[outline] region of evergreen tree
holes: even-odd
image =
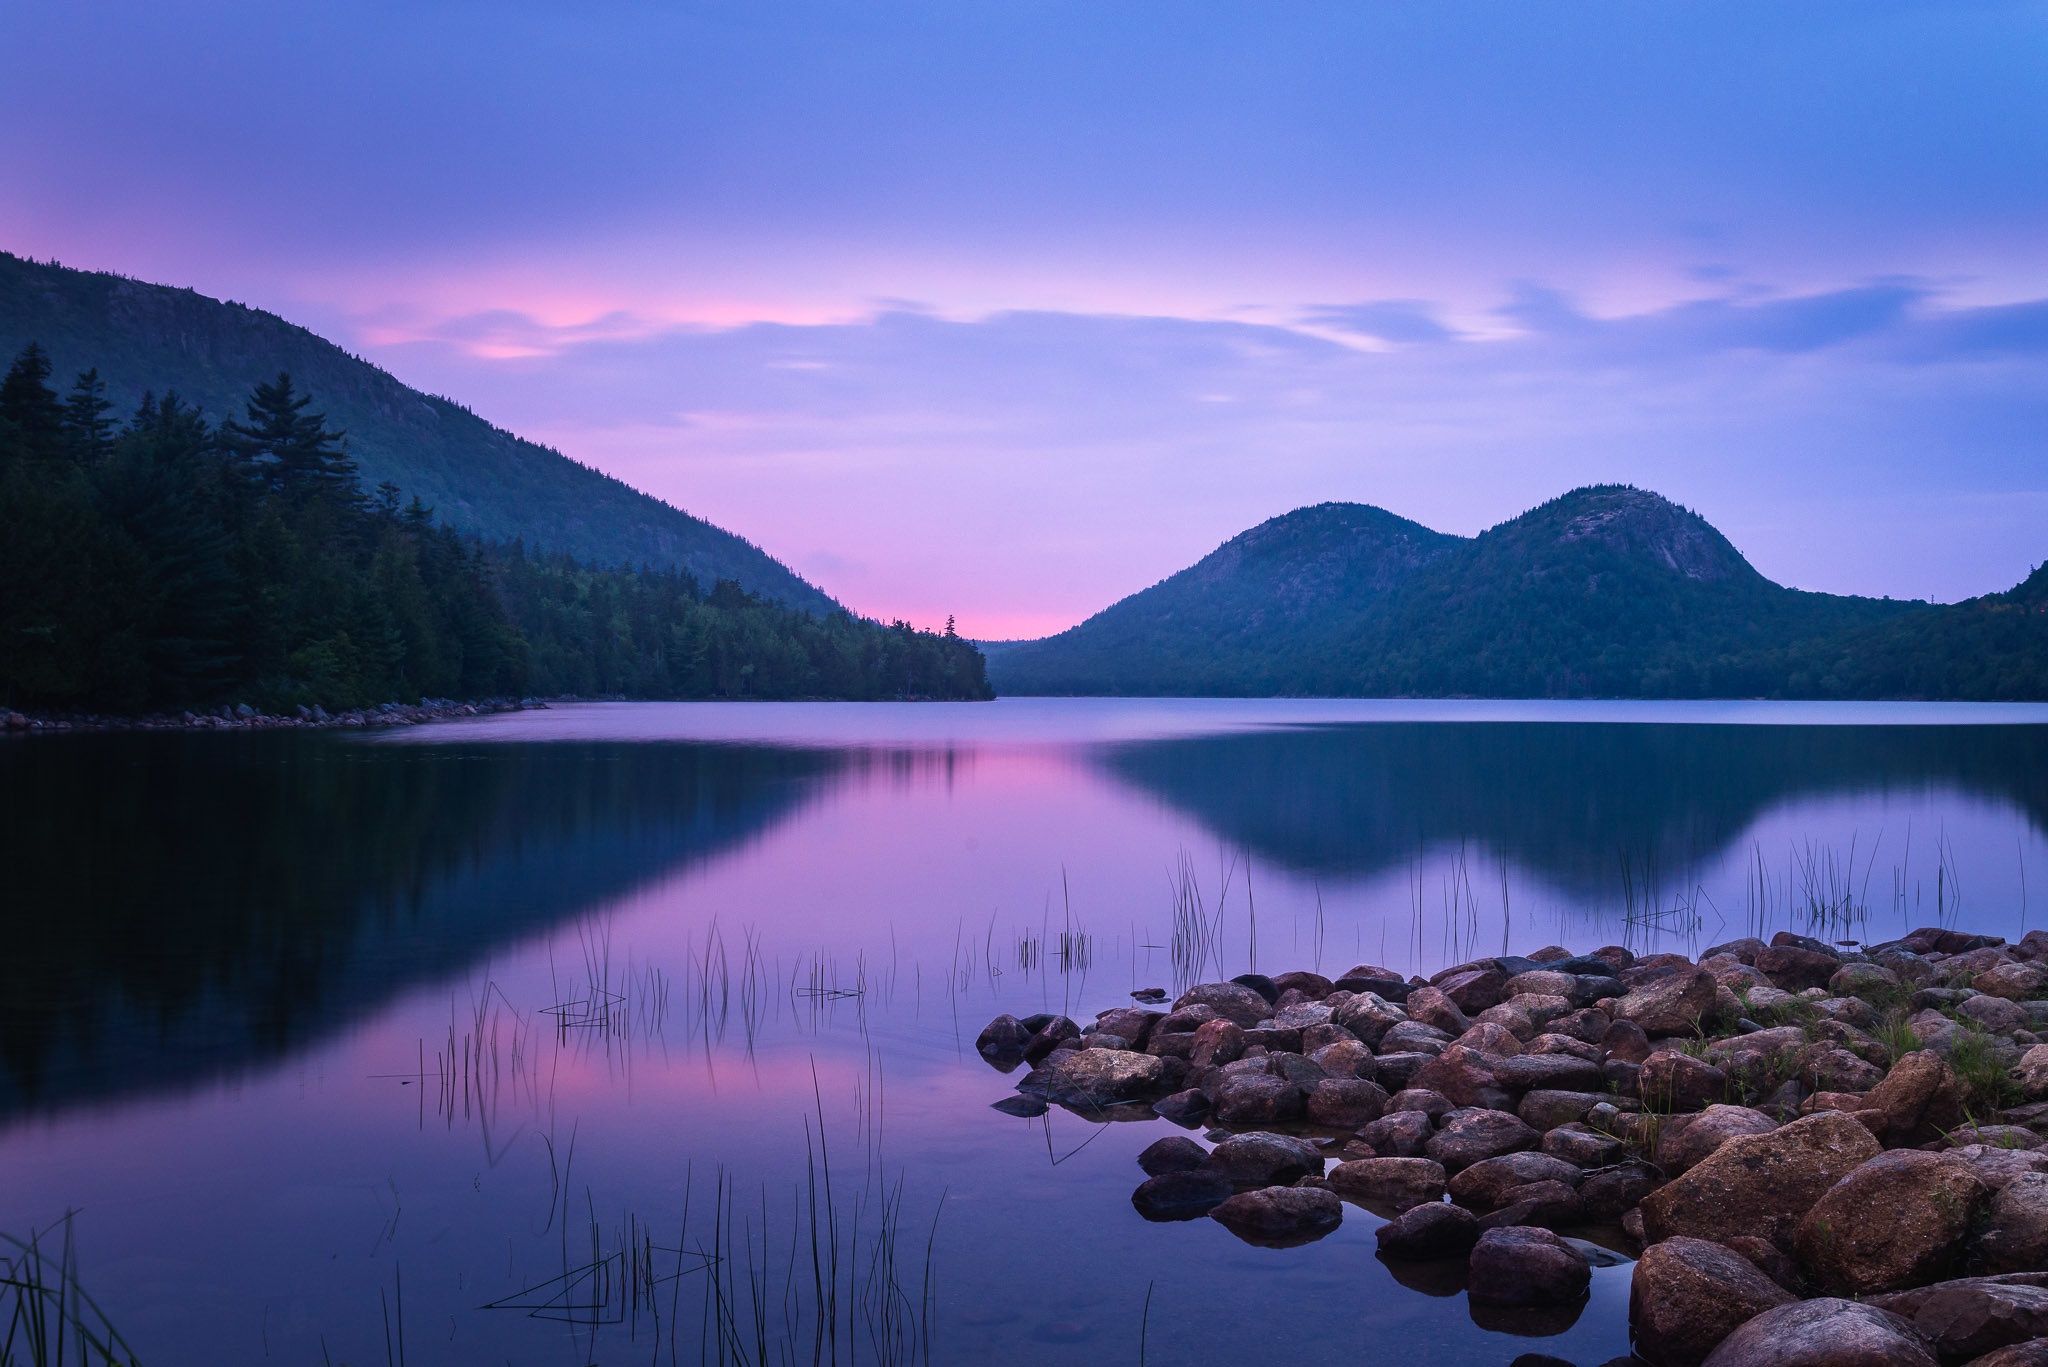
[[[56,394],[47,384],[52,368],[48,357],[38,343],[31,342],[18,356],[0,382],[0,419],[5,421],[11,454],[34,459],[55,458],[62,453],[64,412]]]
[[[62,423],[67,444],[74,457],[89,465],[97,465],[112,452],[116,423],[108,416],[114,406],[105,396],[105,385],[94,368],[79,374],[65,403]]]
[[[296,504],[318,496],[345,506],[359,500],[353,460],[346,454],[345,433],[329,430],[323,414],[304,413],[312,398],[295,394],[289,374],[281,371],[276,380],[257,385],[246,405],[247,423],[226,422],[222,429],[222,442],[259,486]]]

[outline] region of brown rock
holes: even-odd
[[[1683,1173],[1711,1154],[1727,1141],[1740,1136],[1767,1133],[1778,1128],[1777,1122],[1760,1112],[1747,1107],[1717,1104],[1709,1106],[1684,1126],[1669,1126],[1659,1135],[1654,1155],[1656,1162],[1673,1176]]]
[[[1371,1079],[1373,1058],[1371,1051],[1358,1040],[1347,1038],[1327,1044],[1313,1050],[1308,1056],[1331,1077],[1339,1080],[1356,1077]]]
[[[1246,1042],[1244,1029],[1229,1019],[1216,1019],[1203,1024],[1194,1033],[1194,1037],[1187,1060],[1196,1067],[1219,1067],[1237,1060],[1243,1056]]]
[[[1635,986],[1614,1005],[1613,1019],[1635,1023],[1649,1036],[1665,1036],[1693,1032],[1703,1018],[1709,1017],[1715,1009],[1717,984],[1712,975],[1689,965],[1676,966]]]
[[[1796,1263],[1783,1251],[1769,1241],[1756,1236],[1737,1236],[1727,1240],[1725,1246],[1748,1260],[1775,1283],[1796,1295],[1803,1285]]]
[[[1388,1094],[1375,1083],[1361,1080],[1326,1079],[1315,1083],[1306,1100],[1305,1107],[1307,1118],[1312,1124],[1338,1129],[1355,1130],[1379,1118],[1384,1112]]]
[[[1553,1128],[1544,1134],[1540,1147],[1541,1152],[1583,1168],[1603,1167],[1621,1161],[1626,1154],[1626,1146],[1618,1138],[1594,1131],[1582,1124],[1574,1123]]]
[[[1655,1168],[1646,1163],[1632,1161],[1587,1174],[1578,1186],[1579,1194],[1590,1222],[1610,1222],[1620,1220],[1625,1213],[1637,1208],[1641,1202],[1661,1185],[1662,1181]]]
[[[1424,1260],[1462,1257],[1472,1249],[1480,1233],[1476,1218],[1469,1212],[1458,1206],[1437,1202],[1417,1205],[1375,1231],[1380,1253],[1389,1258]]]
[[[1289,1184],[1304,1176],[1320,1176],[1324,1169],[1324,1160],[1320,1151],[1309,1141],[1295,1137],[1255,1131],[1231,1136],[1218,1143],[1205,1160],[1203,1170],[1221,1174],[1241,1188]]]
[[[1993,1194],[1989,1202],[1986,1226],[1976,1239],[1975,1254],[1985,1269],[1993,1273],[2029,1271],[2048,1267],[2048,1174],[2029,1173],[2010,1178]]]
[[[1526,1054],[1495,1060],[1491,1068],[1498,1084],[1510,1090],[1587,1091],[1597,1089],[1603,1080],[1600,1065],[1571,1054],[1548,1053],[1544,1054]]]
[[[1542,1153],[1524,1151],[1510,1153],[1477,1162],[1457,1172],[1449,1179],[1448,1188],[1451,1198],[1460,1204],[1481,1211],[1492,1210],[1506,1203],[1505,1196],[1510,1190],[1533,1183],[1558,1182],[1575,1189],[1584,1175],[1580,1169],[1570,1163]]]
[[[1649,1057],[1651,1049],[1648,1037],[1642,1027],[1633,1021],[1617,1019],[1611,1023],[1601,1039],[1603,1051],[1608,1058],[1639,1064]]]
[[[1788,1248],[1801,1220],[1836,1182],[1881,1151],[1868,1129],[1854,1120],[1833,1112],[1806,1117],[1768,1133],[1731,1138],[1686,1173],[1643,1198],[1645,1231],[1651,1243],[1681,1235],[1717,1240],[1754,1233]]]
[[[1524,1053],[1530,1055],[1558,1054],[1572,1056],[1597,1064],[1602,1060],[1603,1054],[1597,1043],[1588,1043],[1574,1036],[1547,1032],[1532,1037],[1524,1042]]]
[[[1193,1170],[1202,1166],[1207,1158],[1207,1151],[1194,1141],[1183,1136],[1170,1136],[1156,1141],[1140,1153],[1138,1160],[1140,1166],[1150,1176]]]
[[[1590,1266],[1584,1254],[1551,1231],[1527,1226],[1490,1229],[1481,1234],[1470,1255],[1468,1295],[1476,1300],[1507,1305],[1553,1305],[1573,1301],[1584,1295],[1590,1283]]]
[[[1342,1220],[1342,1203],[1334,1191],[1313,1187],[1272,1187],[1236,1194],[1208,1211],[1210,1217],[1239,1233],[1270,1239],[1326,1232]]]
[[[1365,1044],[1378,1051],[1386,1033],[1396,1025],[1409,1020],[1406,1011],[1372,993],[1362,993],[1332,1008],[1332,1021],[1350,1031]]]
[[[1754,966],[1782,990],[1796,993],[1811,988],[1824,987],[1841,966],[1839,960],[1828,954],[1788,945],[1772,945],[1758,955]]]
[[[1220,1174],[1200,1170],[1165,1173],[1148,1178],[1133,1192],[1132,1203],[1142,1217],[1154,1222],[1184,1220],[1200,1217],[1236,1193],[1235,1185]]]
[[[1968,1165],[1981,1182],[1994,1193],[2002,1190],[2014,1180],[2024,1175],[2048,1173],[2048,1154],[2036,1149],[2017,1149],[1988,1144],[1969,1144],[1945,1151],[1947,1156]]]
[[[1545,1131],[1583,1119],[1593,1107],[1611,1099],[1602,1093],[1591,1091],[1560,1091],[1537,1089],[1525,1094],[1517,1108],[1518,1116],[1538,1131]]]
[[[1980,973],[1971,981],[1970,986],[1979,993],[2016,1002],[2048,996],[2048,968],[2038,963],[2014,962],[1998,964]]]
[[[1796,1248],[1801,1261],[1823,1288],[1841,1294],[1864,1295],[1895,1290],[1938,1279],[1959,1265],[1972,1219],[1988,1193],[1966,1164],[1943,1155],[1897,1149],[1871,1158],[1838,1181],[1812,1206],[1797,1228]]]
[[[1420,1069],[1410,1080],[1410,1087],[1437,1091],[1459,1106],[1485,1106],[1506,1101],[1506,1094],[1496,1080],[1487,1056],[1462,1045],[1451,1045]]]
[[[1905,984],[1896,972],[1876,964],[1859,963],[1845,965],[1835,971],[1825,985],[1832,994],[1842,996],[1890,998],[1899,994]]]
[[[2048,1099],[2048,1044],[2038,1044],[2028,1048],[2012,1071],[2028,1101]]]
[[[1483,1108],[1462,1108],[1446,1116],[1442,1128],[1426,1143],[1425,1152],[1448,1169],[1454,1171],[1502,1154],[1535,1148],[1539,1140],[1538,1133],[1510,1112]]]
[[[1266,1073],[1241,1073],[1225,1078],[1212,1095],[1216,1119],[1223,1125],[1269,1124],[1298,1119],[1304,1110],[1302,1089],[1289,1080]]]
[[[1358,1133],[1359,1140],[1379,1155],[1385,1157],[1417,1157],[1426,1153],[1426,1146],[1435,1132],[1434,1121],[1423,1111],[1393,1111],[1362,1127]]]
[[[1825,1298],[1790,1303],[1767,1310],[1739,1326],[1705,1358],[1706,1367],[1936,1367],[1936,1359],[1912,1324],[1893,1313],[1851,1301]]]
[[[1096,1021],[1097,1032],[1120,1036],[1128,1041],[1131,1048],[1143,1051],[1157,1022],[1164,1019],[1164,1013],[1133,1007],[1111,1008],[1099,1014]]]
[[[1470,1017],[1500,1003],[1506,978],[1497,968],[1488,967],[1453,973],[1434,984],[1453,1003]]]
[[[1460,1035],[1471,1028],[1472,1022],[1440,989],[1433,987],[1420,987],[1411,992],[1404,1006],[1411,1019],[1430,1025],[1453,1037]]]
[[[1331,980],[1317,973],[1302,971],[1294,971],[1281,974],[1272,979],[1275,988],[1284,995],[1287,991],[1300,991],[1307,1000],[1321,1002],[1335,989]]]
[[[1966,1367],[2048,1367],[2048,1338],[2039,1338],[1993,1351],[1968,1363]],[[2035,935],[2041,932],[2028,932]]]
[[[1910,1321],[1944,1359],[1961,1360],[2048,1336],[2048,1288],[2020,1284],[1997,1284],[1984,1279],[1971,1279],[1927,1288]]]
[[[1523,1051],[1521,1042],[1513,1032],[1498,1024],[1487,1022],[1469,1028],[1454,1040],[1455,1045],[1473,1050],[1491,1059],[1503,1059],[1520,1055]]]
[[[1921,1050],[1900,1056],[1887,1075],[1869,1090],[1865,1105],[1884,1114],[1886,1142],[1900,1145],[1927,1142],[1963,1123],[1964,1103],[1961,1086],[1949,1064],[1933,1051]]]
[[[1550,970],[1535,970],[1515,975],[1503,985],[1503,998],[1510,1000],[1521,995],[1537,995],[1561,997],[1569,1000],[1576,994],[1577,980],[1572,974]]]
[[[1648,1247],[1635,1265],[1631,1284],[1630,1321],[1637,1353],[1659,1367],[1694,1367],[1743,1323],[1775,1307],[1791,1303],[1795,1299],[1748,1260],[1721,1244],[1682,1236]]]
[[[1191,988],[1173,1003],[1175,1012],[1194,1006],[1205,1006],[1216,1012],[1218,1016],[1228,1020],[1243,1028],[1249,1028],[1272,1015],[1270,1004],[1259,993],[1237,982],[1201,984]]]
[[[1586,1223],[1583,1205],[1575,1189],[1568,1183],[1556,1181],[1541,1181],[1512,1188],[1502,1194],[1498,1207],[1479,1221],[1481,1230],[1515,1226],[1535,1226],[1554,1230],[1577,1227]]]
[[[1161,1090],[1166,1068],[1161,1058],[1123,1051],[1078,1049],[1057,1052],[1019,1083],[1017,1089],[1061,1105],[1088,1110],[1156,1096]]]
[[[1399,1157],[1378,1157],[1339,1163],[1326,1175],[1330,1188],[1343,1198],[1365,1203],[1385,1203],[1401,1211],[1426,1203],[1441,1201],[1446,1191],[1446,1175],[1442,1165],[1425,1158]]]
[[[1669,1112],[1691,1112],[1722,1099],[1726,1088],[1726,1075],[1718,1068],[1702,1060],[1674,1050],[1661,1050],[1651,1054],[1643,1063],[1638,1079],[1638,1092],[1648,1109]]]
[[[1867,1092],[1875,1088],[1885,1077],[1884,1070],[1866,1062],[1847,1050],[1832,1044],[1818,1043],[1810,1046],[1803,1056],[1799,1074],[1800,1080],[1818,1091],[1851,1092]]]

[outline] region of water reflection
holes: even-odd
[[[627,744],[413,748],[360,746],[322,737],[260,736],[106,736],[0,747],[0,867],[7,869],[9,944],[0,958],[0,1116],[115,1092],[183,1085],[246,1062],[281,1055],[368,1012],[412,983],[437,980],[580,912],[747,841],[813,799],[847,763],[833,751]]]

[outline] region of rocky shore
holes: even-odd
[[[264,713],[248,705],[224,706],[197,712],[188,710],[132,716],[73,713],[35,714],[0,710],[0,734],[18,737],[72,732],[321,729],[410,726],[459,717],[548,708],[548,703],[538,698],[461,701],[431,698],[416,704],[394,702],[331,714],[319,707],[297,707],[289,713]]]
[[[1630,1361],[1661,1367],[2048,1366],[2048,931],[2017,942],[1930,926],[1885,944],[1830,943],[1789,933],[1715,944],[1697,958],[1608,946],[1580,956],[1562,947],[1464,963],[1423,980],[1364,964],[1333,980],[1307,971],[1196,984],[1166,1008],[1156,989],[1083,1025],[1063,1016],[997,1017],[977,1040],[984,1059],[1022,1077],[999,1110],[1031,1115],[1057,1104],[1096,1119],[1164,1119],[1203,1136],[1172,1135],[1145,1148],[1133,1204],[1148,1220],[1214,1219],[1251,1243],[1299,1245],[1327,1235],[1353,1205],[1380,1215],[1379,1255],[1403,1281],[1461,1279],[1475,1315],[1574,1315],[1608,1247],[1633,1252]]]

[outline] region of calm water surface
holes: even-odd
[[[813,1360],[810,1211],[838,1220],[838,1359],[989,1363],[1138,1362],[1183,1364],[1265,1359],[1278,1340],[1298,1362],[1504,1363],[1528,1350],[1593,1364],[1626,1350],[1627,1265],[1602,1268],[1578,1314],[1506,1321],[1470,1307],[1453,1275],[1378,1263],[1368,1210],[1306,1247],[1254,1248],[1209,1221],[1150,1226],[1129,1205],[1137,1152],[1169,1126],[1008,1117],[989,1108],[1012,1084],[974,1055],[972,1039],[997,1011],[1092,1013],[1187,976],[1168,948],[1177,877],[1189,869],[1221,944],[1203,976],[1375,962],[1423,972],[1481,953],[1608,944],[1694,948],[1737,933],[1821,924],[1834,939],[1881,939],[1937,917],[2016,937],[2048,898],[2048,709],[2022,707],[1013,700],[979,705],[585,705],[381,735],[77,736],[0,744],[0,853],[8,934],[0,965],[0,1230],[72,1220],[83,1280],[148,1364],[386,1362],[455,1363],[585,1364],[716,1360],[719,1328],[706,1293],[722,1277],[741,1297],[728,1351]]]

